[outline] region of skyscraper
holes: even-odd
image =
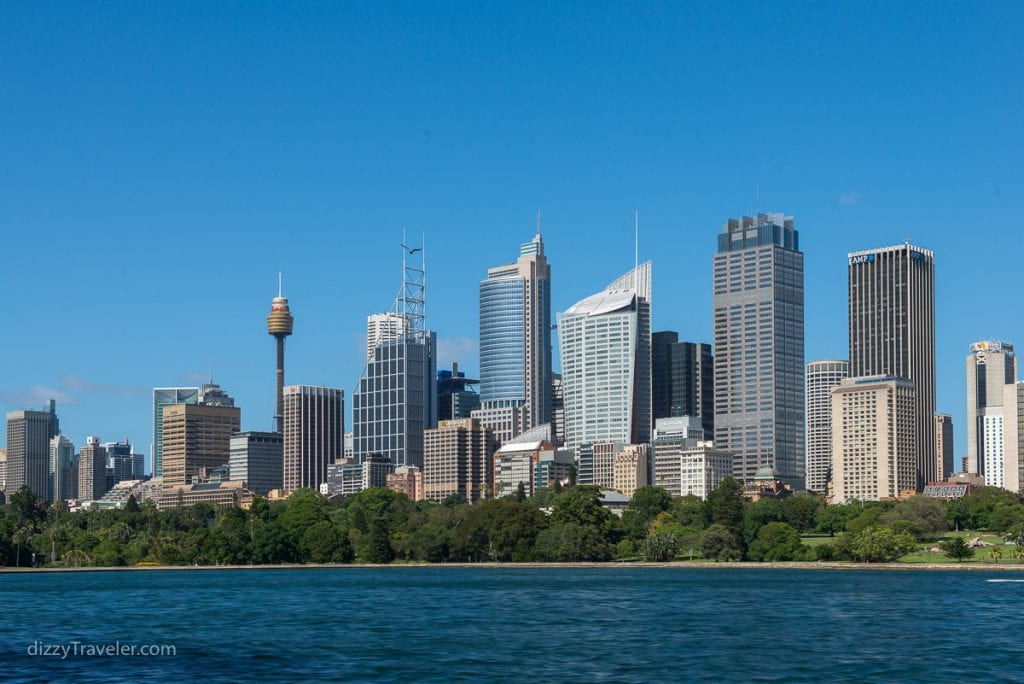
[[[289,492],[306,487],[316,489],[327,480],[327,466],[343,458],[344,432],[344,390],[334,388],[296,385],[284,387],[283,480],[283,489]]]
[[[394,313],[380,313],[367,316],[367,362],[371,361],[374,356],[374,349],[380,342],[395,339],[405,333],[405,319],[402,315]]]
[[[916,402],[914,384],[907,379],[877,376],[848,378],[832,391],[832,503],[896,498],[916,487],[918,463]]]
[[[120,482],[144,479],[144,455],[133,453],[133,445],[126,439],[122,442],[108,442],[103,444],[107,458],[107,491]]]
[[[907,244],[850,253],[848,258],[850,366],[850,377],[883,376],[907,378],[913,382],[916,401],[917,488],[935,479],[937,469],[935,449],[935,323],[934,300],[934,257],[933,252]]]
[[[936,429],[937,481],[946,481],[954,472],[954,436],[952,418],[949,414],[938,414],[935,416],[936,422]]]
[[[980,341],[970,345],[970,354],[966,357],[967,379],[967,453],[970,472],[983,476],[987,486],[1005,487],[1004,448],[1004,390],[1006,386],[1015,384],[1017,377],[1017,360],[1012,344],[998,341]]]
[[[618,279],[602,291],[580,301],[558,316],[559,339],[562,365],[562,385],[565,420],[565,447],[574,450],[582,443],[599,442],[645,443],[651,439],[651,262],[646,262]]]
[[[167,405],[186,404],[199,404],[199,387],[188,387],[186,388],[153,388],[153,441],[151,446],[152,460],[152,475],[157,478],[163,475],[162,455],[163,451],[163,438],[162,434],[163,418],[163,407]]]
[[[711,346],[703,343],[679,342],[677,333],[672,330],[652,333],[652,402],[654,419],[670,417],[691,416],[699,418],[707,439],[713,439],[714,419],[714,366]]]
[[[74,444],[67,438],[62,435],[57,435],[50,440],[50,454],[49,475],[50,479],[48,500],[55,502],[78,498],[77,493],[77,478],[73,483],[71,479],[75,454]]]
[[[50,401],[43,411],[23,410],[6,413],[7,429],[7,458],[6,491],[10,494],[16,493],[22,486],[27,486],[38,497],[45,500],[51,495],[49,473],[50,441],[58,432],[54,402]]]
[[[487,279],[480,282],[480,346],[481,412],[477,415],[488,425],[495,427],[500,423],[516,418],[512,436],[550,422],[552,410],[552,384],[550,288],[550,269],[545,256],[538,218],[538,232],[530,243],[521,244],[519,257],[516,263],[488,269]]]
[[[810,491],[825,495],[830,478],[832,463],[832,409],[831,390],[840,385],[843,380],[849,377],[849,362],[845,360],[824,360],[809,362],[806,367],[806,488]]]
[[[367,363],[353,398],[353,440],[354,458],[361,462],[372,453],[387,457],[394,466],[423,464],[423,432],[437,423],[436,377],[437,336],[425,328],[425,260],[419,266],[409,265],[407,257],[420,249],[408,249],[403,245],[403,283],[390,315],[400,317],[404,322],[397,327],[402,331],[395,337],[383,337],[378,340]],[[368,339],[372,337],[373,320],[368,329]]]
[[[271,311],[267,318],[268,333],[275,338],[277,354],[276,383],[275,430],[280,433],[283,431],[283,398],[284,376],[284,358],[285,338],[292,334],[294,320],[289,307],[287,298],[283,298],[282,289],[281,275],[279,272],[279,295],[273,299]]]
[[[168,404],[163,407],[162,433],[163,455],[163,484],[166,488],[192,484],[192,478],[202,469],[210,470],[229,463],[230,439],[240,428],[240,409],[223,403],[211,404]]]
[[[78,470],[78,497],[83,501],[95,501],[101,499],[107,491],[107,454],[98,437],[89,436],[82,448],[79,455]]]
[[[716,447],[734,453],[734,477],[751,482],[760,466],[772,466],[778,478],[798,489],[805,487],[804,390],[804,260],[793,218],[779,213],[759,214],[755,217],[728,220],[718,238],[718,249],[713,261],[715,404],[714,434]]]

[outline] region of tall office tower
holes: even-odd
[[[343,458],[344,436],[344,391],[340,389],[302,385],[284,387],[283,480],[283,488],[287,493],[303,487],[316,489],[327,480],[327,466]]]
[[[101,499],[107,491],[107,454],[98,437],[89,436],[79,454],[78,473],[78,496],[83,501],[95,501]]]
[[[440,421],[438,428],[426,430],[423,470],[425,499],[442,501],[450,496],[459,495],[470,503],[491,497],[494,485],[493,472],[494,437],[492,431],[475,418]]]
[[[877,376],[848,378],[832,391],[832,502],[845,503],[852,500],[877,500],[897,497],[916,488],[919,468],[917,442],[919,426],[917,419],[915,389],[912,382],[904,378]]]
[[[230,437],[240,430],[240,408],[220,403],[215,404],[170,404],[163,406],[162,433],[163,457],[163,487],[174,487],[193,484],[193,479],[202,469],[211,470],[229,463]]]
[[[285,338],[292,334],[294,320],[290,310],[287,298],[283,297],[282,290],[282,276],[279,272],[279,291],[277,297],[273,298],[271,311],[267,318],[267,325],[268,333],[276,339],[276,385],[275,428],[280,434],[283,430],[283,403]]]
[[[937,470],[936,477],[937,481],[946,481],[954,472],[954,438],[952,418],[949,414],[936,414],[935,418],[936,424],[936,442]]]
[[[480,281],[480,340],[481,412],[475,415],[499,434],[505,434],[498,424],[515,421],[510,437],[551,421],[552,405],[552,370],[550,290],[550,268],[545,257],[538,218],[538,232],[530,243],[521,244],[519,257],[516,263],[488,269],[487,280]]]
[[[77,481],[72,483],[71,478],[75,453],[74,443],[62,435],[57,435],[50,440],[49,485],[48,500],[55,502],[64,501],[77,498]]]
[[[162,430],[163,422],[163,407],[168,405],[189,404],[193,405],[199,403],[200,388],[196,387],[186,388],[153,388],[153,441],[151,445],[152,463],[151,473],[155,478],[163,475],[162,457],[163,449],[163,434]]]
[[[807,363],[806,370],[806,490],[825,495],[831,474],[832,460],[832,411],[831,390],[840,385],[843,380],[849,377],[849,362],[845,360],[824,360]]]
[[[107,457],[107,489],[110,489],[119,482],[145,479],[144,470],[144,455],[133,453],[133,445],[126,439],[122,442],[107,442],[102,445],[106,451]]]
[[[7,469],[7,452],[5,448],[0,448],[0,491],[6,491]]]
[[[1003,432],[1004,418],[1003,403],[1005,387],[1017,383],[1017,361],[1012,344],[998,341],[980,341],[971,345],[966,361],[967,373],[967,410],[968,460],[970,472],[982,475],[987,486],[1004,487],[1004,453]]]
[[[283,434],[278,432],[260,432],[250,431],[234,434],[230,440],[230,476],[232,480],[244,482],[246,487],[258,496],[266,496],[271,490],[283,488]]]
[[[437,395],[438,418],[446,420],[461,418],[470,418],[471,412],[480,407],[480,397],[478,392],[473,389],[480,381],[475,379],[467,378],[464,372],[459,372],[457,363],[453,363],[451,370],[437,370]]]
[[[1024,492],[1024,382],[1018,382],[1004,387],[1004,397],[1003,401],[1005,421],[1004,426],[1004,451],[1005,455],[1004,478],[1006,488],[1017,493]]]
[[[850,366],[850,377],[875,376],[905,377],[913,382],[917,405],[917,488],[921,489],[926,481],[934,481],[936,475],[935,434],[935,326],[934,303],[934,254],[930,251],[907,244],[851,253],[848,258]]]
[[[9,495],[15,493],[23,486],[27,486],[36,496],[45,500],[49,495],[49,471],[50,441],[55,435],[56,415],[52,400],[46,409],[41,411],[25,410],[14,411],[6,414],[7,428],[7,461],[6,490]]]
[[[640,265],[611,284],[604,290],[580,301],[558,316],[565,419],[565,447],[573,451],[581,444],[591,442],[617,442],[636,444],[649,442],[651,432],[651,261]]]
[[[372,361],[374,354],[374,350],[380,342],[396,339],[404,334],[406,328],[405,319],[401,314],[393,313],[381,313],[367,316],[367,362]]]
[[[717,252],[713,259],[715,404],[714,434],[716,447],[734,453],[734,477],[749,483],[761,466],[772,465],[777,477],[797,490],[805,488],[804,403],[804,255],[799,249],[799,236],[792,217],[777,213],[728,220],[718,238]]]
[[[560,446],[564,444],[565,432],[565,423],[564,400],[563,387],[561,373],[553,374],[552,381],[552,419],[553,431],[556,441],[556,445]]]
[[[404,321],[398,328],[403,332],[395,337],[378,339],[353,397],[353,457],[361,462],[371,454],[384,455],[395,466],[423,464],[423,432],[437,423],[436,378],[437,339],[435,333],[425,329],[425,260],[418,266],[410,266],[406,257],[414,251],[403,247],[403,283],[390,315],[399,317]]]
[[[712,439],[714,424],[714,367],[711,345],[702,343],[678,342],[678,333],[671,331],[661,331],[652,334],[652,402],[654,419],[669,417],[694,416],[700,419],[708,439]]]

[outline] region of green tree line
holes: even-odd
[[[827,506],[821,497],[802,494],[780,500],[766,499],[753,503],[744,498],[741,484],[729,477],[703,501],[695,497],[672,497],[660,487],[639,487],[621,518],[601,506],[596,486],[550,487],[529,498],[520,490],[508,497],[469,504],[455,497],[443,502],[413,502],[403,494],[378,487],[332,502],[312,490],[298,490],[286,501],[255,500],[249,509],[203,504],[158,511],[150,501],[140,505],[132,498],[124,509],[63,512],[38,500],[27,488],[13,494],[0,511],[0,565],[15,566],[37,566],[72,567],[92,566],[323,563],[592,561],[701,559],[720,562],[743,560],[770,562],[827,560],[892,561],[915,549],[920,541],[939,538],[952,528],[982,530],[1004,535],[1024,549],[1024,502],[1018,495],[996,488],[979,488],[965,498],[949,503],[920,496],[897,502],[869,502]],[[800,537],[810,533],[830,536],[828,542],[811,548]]]

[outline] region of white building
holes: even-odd
[[[562,365],[562,386],[565,421],[565,447],[574,450],[583,443],[612,442],[639,444],[650,441],[652,406],[651,370],[651,262],[646,262],[616,281],[602,291],[580,301],[558,316],[559,340]]]
[[[832,450],[832,428],[831,421],[832,411],[831,390],[849,376],[849,362],[845,360],[823,360],[809,362],[806,367],[806,488],[810,491],[822,494],[826,492],[831,472]]]

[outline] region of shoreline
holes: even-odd
[[[714,569],[825,570],[868,571],[875,570],[898,571],[957,571],[1024,572],[1024,564],[966,563],[897,563],[815,562],[730,562],[722,563],[695,561],[669,562],[560,562],[550,563],[536,562],[430,563],[364,564],[267,564],[263,565],[139,566],[84,567],[66,568],[32,568],[0,567],[0,574],[29,574],[79,572],[190,571],[303,570],[386,569],[618,569],[643,568],[670,569]]]

